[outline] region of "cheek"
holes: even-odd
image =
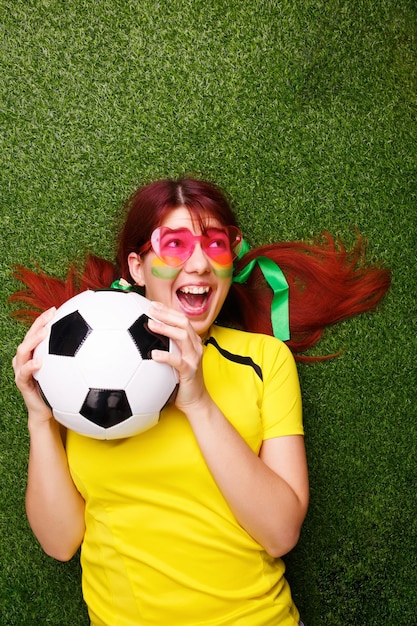
[[[161,260],[156,257],[152,259],[151,270],[152,275],[158,278],[163,279],[171,280],[176,278],[181,271],[181,267],[173,267],[166,264]]]
[[[217,277],[222,279],[231,278],[233,274],[233,264],[227,265],[226,266],[215,262],[216,261],[211,261],[212,267],[213,272],[216,276]]]

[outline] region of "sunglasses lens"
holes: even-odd
[[[237,254],[236,249],[238,246],[241,239],[240,231],[234,227],[229,227],[225,229],[208,229],[206,234],[202,238],[202,246],[204,251],[212,260],[221,265],[226,266],[232,263]]]
[[[190,238],[191,233],[186,229],[173,230],[166,227],[158,227],[152,234],[151,241],[153,249],[156,255],[168,265],[173,267],[177,267],[186,262],[192,253],[194,243]]]

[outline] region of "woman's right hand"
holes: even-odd
[[[15,382],[22,395],[28,410],[29,420],[35,420],[38,422],[50,420],[52,416],[50,408],[44,403],[33,375],[41,367],[42,363],[37,359],[33,359],[33,353],[35,349],[47,335],[46,324],[52,320],[56,310],[54,306],[40,315],[35,321],[27,333],[23,341],[18,347],[12,362],[15,375]]]

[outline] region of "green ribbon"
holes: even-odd
[[[271,305],[271,318],[273,333],[276,338],[285,341],[290,338],[289,323],[289,289],[288,284],[282,271],[275,262],[267,257],[259,256],[246,265],[237,275],[233,277],[233,282],[241,284],[247,281],[256,263],[261,270],[265,279],[273,291],[273,297]],[[239,254],[239,259],[251,249],[245,240],[243,240],[241,250]]]
[[[115,281],[111,284],[111,289],[116,289],[125,291],[129,291],[132,289],[132,285],[131,285],[126,281],[124,279],[120,279]]]

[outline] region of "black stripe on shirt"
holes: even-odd
[[[255,372],[262,382],[263,376],[261,367],[254,362],[251,357],[234,354],[220,347],[216,340],[212,336],[209,339],[205,341],[205,345],[211,344],[218,350],[220,354],[230,361],[238,363],[243,365],[247,365],[253,368]]]

